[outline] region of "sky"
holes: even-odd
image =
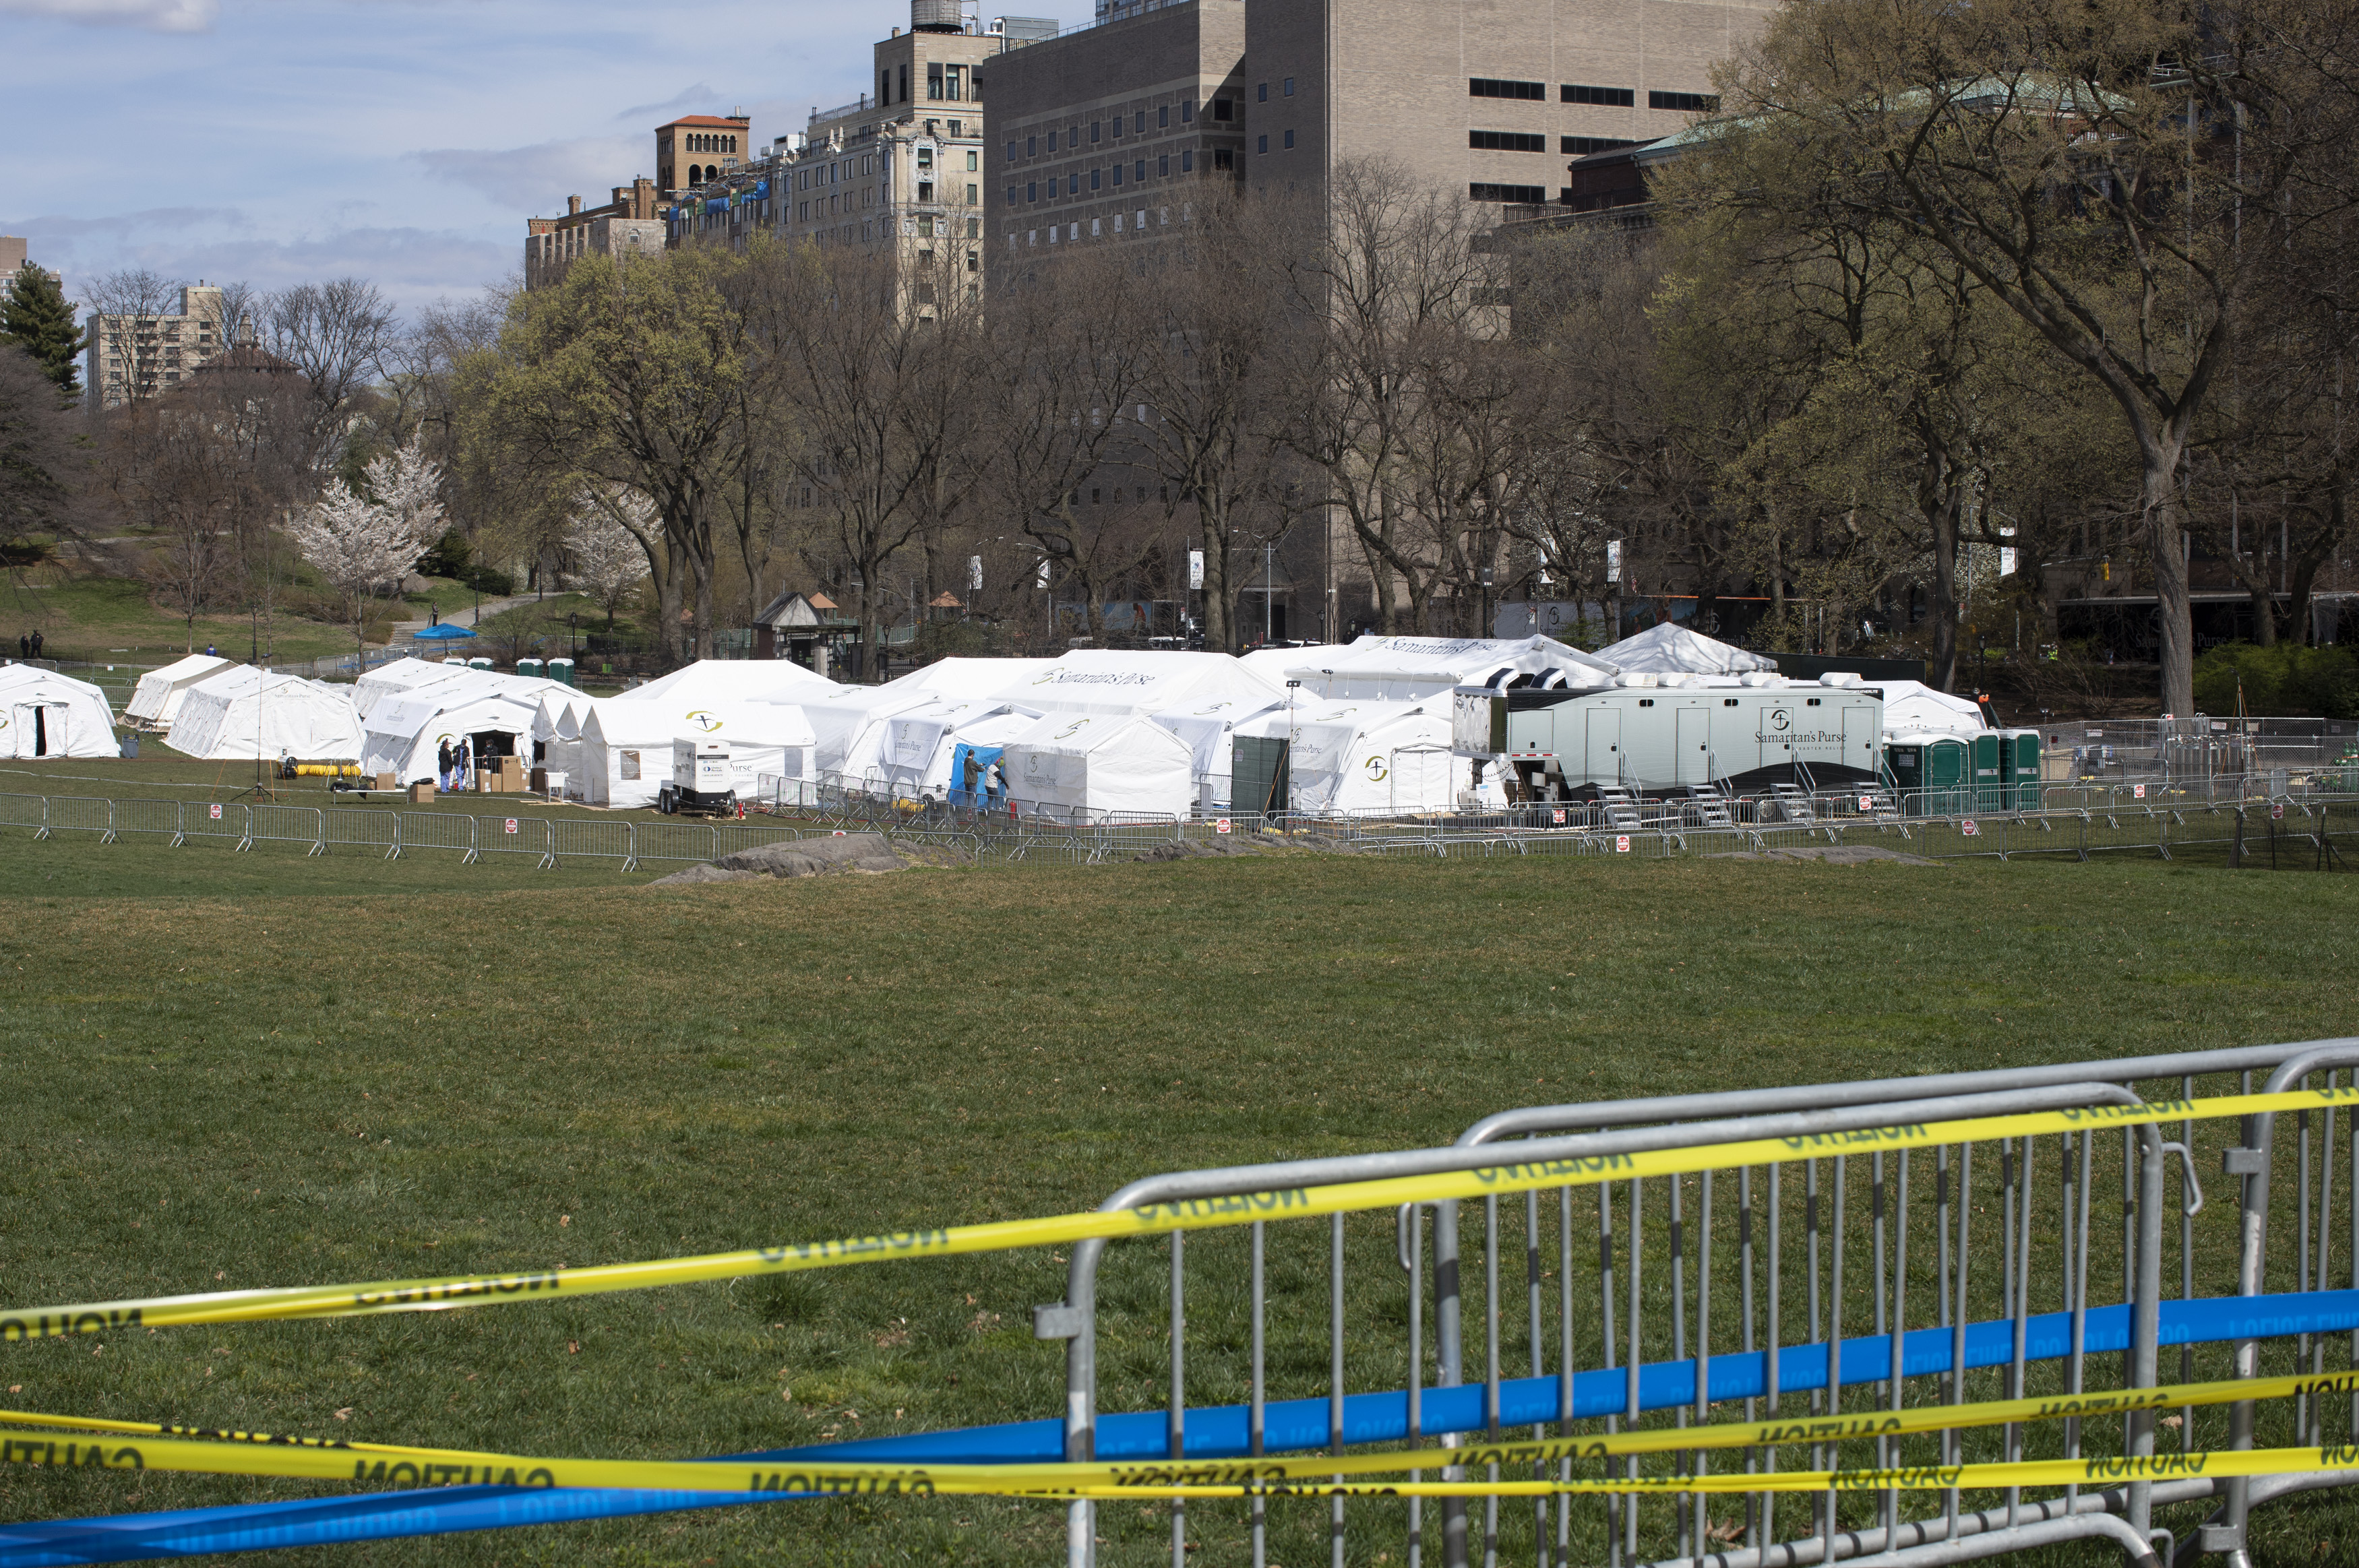
[[[467,297],[520,269],[526,217],[562,213],[569,194],[602,205],[614,186],[655,174],[653,127],[681,114],[751,112],[757,146],[803,125],[810,110],[851,101],[867,85],[871,43],[909,18],[903,0],[843,5],[817,0],[710,0],[690,8],[601,0],[0,0],[0,100],[7,105],[5,153],[0,153],[0,234],[26,236],[32,260],[63,275],[67,290],[119,267],[147,267],[177,282],[243,280],[263,289],[352,275],[374,282],[404,311]],[[1054,11],[1032,0],[1025,15]]]

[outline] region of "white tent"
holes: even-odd
[[[1152,719],[1188,743],[1191,752],[1191,797],[1199,812],[1212,812],[1229,806],[1234,736],[1240,732],[1259,732],[1252,728],[1259,717],[1283,709],[1281,705],[1216,699],[1190,708],[1154,714]]]
[[[529,756],[528,741],[538,708],[534,704],[506,694],[445,694],[440,687],[428,687],[412,696],[381,701],[364,722],[361,769],[365,776],[390,772],[403,784],[437,780],[442,746],[466,742],[472,765],[481,766],[486,757],[503,754]],[[505,736],[505,742],[491,741],[493,735]]]
[[[619,694],[615,701],[664,701],[677,708],[745,701],[800,702],[826,699],[842,690],[836,684],[791,661],[780,659],[751,660],[706,659],[694,662],[658,678]]]
[[[389,698],[419,696],[430,692],[446,703],[488,695],[504,695],[532,702],[547,692],[581,698],[579,690],[550,679],[468,667],[462,664],[443,665],[403,658],[368,673],[352,688],[355,708],[364,721],[372,717],[377,704]]]
[[[293,756],[299,760],[356,761],[362,752],[363,730],[349,688],[240,665],[201,682],[189,691],[165,745],[201,760],[258,760]]]
[[[407,656],[364,673],[353,687],[353,698],[357,714],[364,720],[372,714],[376,704],[386,698],[408,695],[421,687],[451,679],[464,665],[453,666]]]
[[[113,757],[120,754],[111,707],[102,688],[32,664],[0,665],[0,757]]]
[[[1288,667],[1288,677],[1300,681],[1304,695],[1337,699],[1412,700],[1462,686],[1501,685],[1603,686],[1616,670],[1613,664],[1540,635],[1518,639],[1448,639],[1368,635],[1340,650],[1294,650],[1318,656]]]
[[[951,778],[952,757],[959,743],[985,748],[1003,746],[1031,730],[1042,717],[1040,711],[987,699],[934,702],[884,719],[883,774],[887,789],[898,797],[945,800],[953,788],[964,788],[963,781]]]
[[[1057,661],[1039,658],[947,657],[910,672],[875,689],[900,693],[921,692],[946,698],[986,697],[1030,678]]]
[[[832,700],[797,705],[815,734],[811,776],[854,790],[881,791],[886,787],[886,751],[890,740],[888,721],[895,717],[931,707],[938,699],[923,690],[898,690],[889,687],[848,687]]]
[[[569,772],[568,793],[593,805],[625,808],[654,805],[661,787],[672,780],[672,742],[678,739],[718,739],[729,746],[734,785],[742,797],[755,797],[762,774],[792,780],[809,779],[814,739],[811,724],[799,707],[775,703],[708,703],[691,708],[662,702],[625,702],[610,699],[596,702],[581,730],[578,774]]]
[[[189,689],[208,677],[234,666],[233,661],[208,654],[191,654],[141,676],[123,713],[125,720],[138,720],[156,730],[169,729]]]
[[[1884,730],[1888,737],[1905,731],[1935,731],[1946,736],[1971,736],[1989,730],[1979,707],[1971,699],[1939,691],[1917,681],[1866,681],[1885,693]]]
[[[1349,644],[1314,644],[1306,646],[1257,648],[1238,655],[1238,662],[1266,680],[1282,687],[1292,668],[1304,665],[1332,665],[1332,656],[1343,653]]]
[[[1075,650],[995,690],[1002,700],[1043,709],[1115,715],[1147,714],[1195,708],[1212,702],[1229,702],[1258,708],[1284,699],[1284,688],[1224,654]]]
[[[1093,816],[1113,811],[1184,816],[1190,813],[1191,752],[1184,741],[1150,719],[1135,715],[1065,712],[1049,713],[1006,744],[1001,762],[1010,795],[1021,807],[1062,816],[1076,809]]]
[[[1750,671],[1773,671],[1775,661],[1712,639],[1670,622],[1663,622],[1600,651],[1596,657],[1628,673],[1680,673],[1707,675],[1732,675]]]
[[[1291,807],[1296,810],[1327,815],[1418,814],[1450,810],[1472,779],[1471,763],[1451,754],[1451,702],[1447,693],[1420,701],[1393,702],[1368,699],[1309,703],[1265,716],[1249,728],[1249,733],[1289,739],[1288,763]]]

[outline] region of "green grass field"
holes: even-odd
[[[0,838],[2,1026],[0,1295],[12,1307],[150,1293],[614,1260],[1090,1207],[1129,1179],[1164,1170],[1443,1142],[1484,1113],[1521,1104],[1964,1068],[2351,1033],[2356,879],[2234,876],[2148,861],[1835,867],[1720,862],[1437,862],[1317,856],[1083,869],[1003,867],[671,890],[595,872],[32,841]],[[10,1407],[531,1453],[677,1457],[1055,1414],[1062,1349],[1029,1338],[1027,1308],[1062,1295],[1063,1269],[1036,1251],[401,1319],[181,1329],[0,1346]],[[706,1512],[297,1553],[315,1563],[1041,1563],[1062,1550],[1057,1509],[1003,1501],[881,1499]],[[27,1519],[316,1494],[317,1485],[0,1468],[0,1519]],[[1208,1381],[1235,1371],[1234,1234],[1192,1243]],[[2349,1561],[2339,1505],[2299,1502],[2257,1517],[2277,1561]],[[1155,1408],[1153,1318],[1109,1354],[1106,1409]],[[1103,1510],[1108,1564],[1164,1560],[1162,1513],[1125,1504]],[[1323,1340],[1273,1347],[1277,1394],[1321,1391]],[[1245,1562],[1241,1514],[1201,1509],[1200,1563]],[[1282,1522],[1275,1561],[1324,1561],[1312,1504]],[[1324,1323],[1315,1264],[1279,1270],[1279,1294]],[[1107,1293],[1150,1303],[1159,1254],[1142,1250]],[[1380,1216],[1352,1232],[1376,1279],[1391,1227]],[[1353,1562],[1398,1562],[1398,1537],[1361,1532]],[[1396,1333],[1395,1307],[1357,1303],[1354,1331]]]

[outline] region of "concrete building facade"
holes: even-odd
[[[665,231],[656,181],[640,176],[630,186],[611,188],[612,199],[607,206],[583,211],[580,196],[568,197],[568,212],[560,218],[528,218],[525,256],[525,284],[529,290],[558,282],[573,261],[585,254],[630,254],[664,248]]]
[[[155,315],[92,314],[85,319],[85,396],[99,408],[112,408],[132,401],[169,393],[229,346],[222,339],[223,290],[201,283],[180,288],[177,313]]]

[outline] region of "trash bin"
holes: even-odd
[[[126,760],[136,760],[139,753],[139,738],[136,731],[125,731],[122,737],[120,746],[120,756]]]
[[[516,672],[519,676],[542,677],[544,671],[543,660],[530,658],[522,658],[516,662]]]

